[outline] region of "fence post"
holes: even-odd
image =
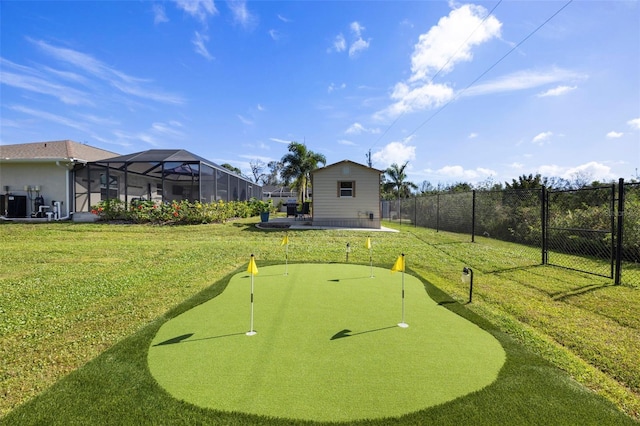
[[[472,190],[472,213],[471,234],[471,242],[475,242],[475,227],[476,207],[476,190]]]
[[[615,262],[616,263],[614,284],[619,285],[621,282],[621,270],[623,250],[624,213],[624,207],[625,203],[624,200],[625,196],[624,185],[624,178],[619,178],[618,191],[617,228]]]
[[[440,194],[438,193],[436,197],[436,232],[439,232],[439,217],[440,219],[439,210],[440,204],[439,202],[440,198]]]
[[[547,230],[548,198],[548,194],[547,190],[544,185],[541,190],[541,196],[540,194],[541,202],[541,264],[545,266],[548,262],[547,250],[548,246],[547,237]]]

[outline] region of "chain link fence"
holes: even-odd
[[[640,286],[640,183],[627,183],[623,185],[623,191],[622,195],[624,202],[623,206],[622,225],[622,242],[620,250],[620,265],[618,269],[620,272],[620,282],[626,284]]]
[[[547,226],[545,250],[546,254],[546,263],[571,269],[579,270],[609,278],[614,278],[615,234],[615,184],[607,187],[590,188],[577,190],[555,191],[548,191],[547,200]]]
[[[528,189],[493,191],[478,191],[430,194],[407,199],[382,201],[382,219],[459,234],[468,234],[470,242],[487,238],[514,243],[513,256],[527,261],[529,265],[550,264],[614,279],[616,284],[640,285],[640,183],[626,183],[621,179],[618,185],[560,191],[547,191],[543,189]],[[505,258],[505,265],[510,263]]]

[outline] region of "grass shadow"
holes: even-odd
[[[189,333],[169,339],[165,341],[153,345],[153,347],[175,344],[184,343],[191,343],[201,341],[216,339],[242,335],[246,334],[243,332],[239,332],[237,333],[232,333],[223,335],[206,337],[188,340],[195,333]]]
[[[390,329],[397,328],[397,326],[387,326],[389,327],[384,327],[376,329],[369,330],[358,332],[353,333],[350,329],[344,329],[333,335],[329,340],[335,340],[348,337],[353,337],[359,335],[370,333],[377,332]]]

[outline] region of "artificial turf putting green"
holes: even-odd
[[[148,356],[150,371],[159,384],[175,397],[202,407],[284,418],[325,421],[344,421],[398,416],[449,401],[485,387],[494,381],[505,360],[505,352],[493,336],[434,302],[427,294],[422,283],[410,274],[404,274],[406,328],[397,327],[402,318],[402,273],[390,273],[389,269],[373,268],[373,279],[368,266],[345,264],[291,264],[285,276],[285,265],[260,267],[254,279],[254,336],[244,334],[250,329],[250,302],[251,276],[245,272],[234,275],[222,294],[165,323],[152,341]]]

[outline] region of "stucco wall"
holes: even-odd
[[[69,171],[66,167],[56,165],[55,163],[25,163],[4,163],[0,164],[0,190],[3,194],[7,193],[5,186],[9,187],[8,193],[15,195],[30,195],[23,188],[28,185],[32,187],[39,186],[40,189],[39,194],[44,197],[44,201],[45,205],[52,206],[53,200],[62,202],[60,216],[68,216],[69,208],[67,200],[67,178]],[[32,199],[27,198],[27,216],[30,216],[33,211],[35,194],[35,191],[31,193]]]

